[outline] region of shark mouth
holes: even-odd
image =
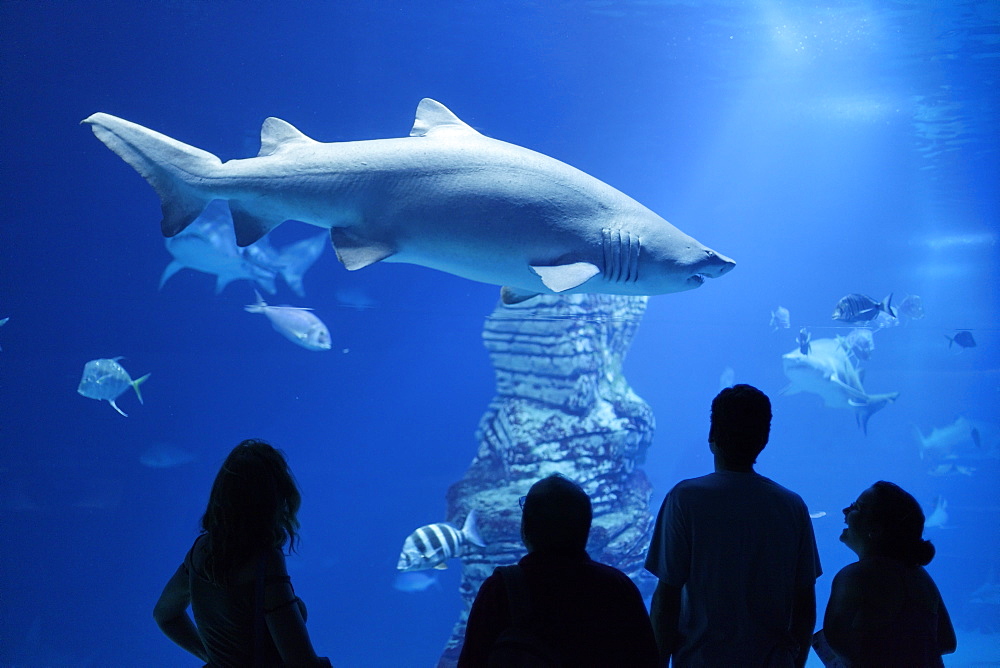
[[[708,276],[702,273],[697,273],[688,278],[687,282],[696,286],[700,286],[704,283]]]

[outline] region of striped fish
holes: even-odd
[[[466,541],[485,548],[485,544],[479,535],[476,523],[475,510],[469,512],[461,531],[448,523],[436,523],[420,527],[407,537],[403,544],[396,570],[404,572],[431,569],[446,569],[445,561],[450,558],[462,556]]]
[[[832,316],[833,319],[851,323],[869,322],[876,318],[880,312],[883,312],[896,319],[896,312],[891,305],[892,294],[888,295],[881,303],[863,294],[853,293],[843,297],[836,306]]]

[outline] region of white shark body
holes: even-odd
[[[819,395],[827,407],[852,409],[855,413],[858,424],[866,434],[868,420],[870,416],[898,397],[898,392],[883,394],[867,394],[862,385],[860,376],[847,351],[838,339],[823,338],[810,341],[809,353],[804,353],[798,348],[782,356],[783,370],[790,383],[781,393],[788,394],[807,392]]]
[[[296,220],[328,229],[339,259],[351,271],[379,261],[415,263],[481,282],[506,286],[505,297],[515,301],[534,294],[585,292],[638,295],[652,295],[691,289],[730,270],[736,263],[691,238],[639,203],[601,181],[546,155],[480,135],[439,103],[426,98],[420,102],[410,137],[337,143],[317,143],[283,121],[271,117],[263,123],[259,156],[222,163],[216,156],[114,116],[98,112],[85,120],[97,137],[147,179],[162,199],[162,233],[173,237],[194,220],[212,199],[228,200],[240,246],[250,245],[285,220]]]

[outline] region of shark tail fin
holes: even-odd
[[[281,266],[279,270],[285,281],[294,292],[301,297],[304,297],[303,276],[315,262],[329,243],[327,233],[321,233],[320,235],[298,241],[286,247],[281,249]]]
[[[199,216],[212,197],[201,191],[193,182],[210,175],[221,167],[221,161],[216,156],[139,125],[105,113],[95,113],[81,122],[91,126],[95,136],[147,180],[160,197],[163,216],[161,228],[164,235],[170,237],[180,232]]]
[[[143,399],[140,390],[140,385],[146,381],[150,377],[151,373],[148,373],[143,376],[137,379],[133,380],[131,384],[141,404],[143,404]]]
[[[894,403],[900,392],[891,392],[891,393],[872,395],[867,395],[866,401],[857,403],[849,402],[856,409],[856,419],[864,434],[867,435],[867,427],[868,421],[872,415],[880,410],[890,403]]]

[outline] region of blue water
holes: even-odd
[[[657,433],[646,463],[656,507],[672,483],[711,469],[706,443],[708,408],[725,367],[773,396],[773,437],[757,469],[800,493],[813,511],[824,572],[816,587],[821,618],[833,574],[854,557],[839,541],[841,509],[877,478],[898,482],[930,511],[938,495],[948,501],[946,526],[926,530],[939,552],[930,567],[959,630],[959,650],[948,666],[1000,661],[1000,602],[973,602],[976,589],[1000,581],[1000,461],[986,457],[966,462],[972,474],[930,475],[913,436],[964,418],[983,423],[995,449],[1000,413],[997,242],[1000,231],[1000,5],[994,2],[832,2],[808,9],[791,2],[535,2],[207,3],[177,0],[168,3],[0,1],[0,194],[0,319],[0,447],[0,666],[197,666],[159,633],[151,617],[153,603],[195,536],[213,476],[229,448],[248,435],[267,439],[285,450],[303,491],[301,550],[288,563],[317,649],[339,666],[429,666],[435,663],[461,608],[457,562],[426,592],[394,590],[394,566],[403,539],[417,526],[444,519],[444,494],[475,455],[475,428],[493,393],[492,367],[480,341],[482,322],[496,304],[497,288],[411,265],[379,265],[348,274],[328,250],[305,277],[305,300],[281,286],[276,302],[313,307],[331,328],[333,350],[315,353],[296,347],[242,307],[254,301],[250,283],[236,281],[216,297],[211,277],[186,269],[156,290],[168,257],[159,229],[159,202],[147,183],[77,123],[98,110],[121,116],[228,159],[255,155],[260,122],[277,115],[322,142],[406,136],[418,100],[432,96],[487,135],[548,154],[609,182],[739,264],[733,272],[691,292],[653,297],[624,369],[628,381],[656,412]],[[848,333],[829,317],[839,298],[852,293],[922,297],[927,317],[877,332],[864,383],[869,392],[900,391],[899,400],[872,417],[866,437],[847,410],[826,408],[814,394],[785,395],[780,355],[793,349],[799,326],[818,338]],[[130,417],[75,392],[85,361],[117,356],[134,377],[150,372],[141,404],[128,393],[118,403]],[[790,310],[792,329],[770,332],[768,314],[780,304]],[[943,336],[970,329],[979,345],[959,353]],[[290,222],[274,233],[279,244],[314,232]],[[371,308],[346,307],[344,293],[369,301]],[[174,466],[148,466],[150,448]]]

